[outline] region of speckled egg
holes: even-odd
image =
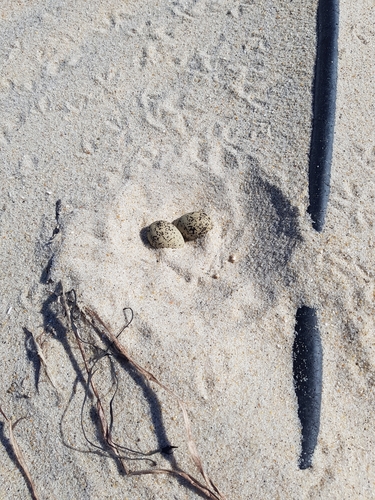
[[[171,223],[164,221],[156,221],[150,225],[147,232],[147,236],[150,243],[154,248],[181,248],[184,244],[184,240],[182,235],[178,229]]]
[[[178,219],[173,222],[173,223],[182,234],[186,240],[194,240],[206,234],[213,226],[212,222],[210,218],[206,213],[202,212],[193,212],[184,215]]]

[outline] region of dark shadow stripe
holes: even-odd
[[[300,469],[305,469],[311,466],[313,455],[317,442],[320,424],[321,397],[322,391],[322,348],[316,313],[315,309],[304,306],[297,310],[296,317],[296,333],[293,348],[293,371],[294,383],[298,404],[298,414],[302,428],[302,449],[299,464]]]
[[[339,0],[320,0],[317,13],[317,42],[314,85],[313,92],[313,118],[309,170],[309,199],[310,205],[308,209],[312,219],[314,229],[321,232],[324,226],[325,216],[329,198],[331,167],[334,133],[336,101],[338,54],[339,10]]]

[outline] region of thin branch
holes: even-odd
[[[185,404],[174,392],[162,383],[150,372],[138,364],[130,355],[126,348],[120,342],[116,336],[111,333],[109,329],[95,312],[86,307],[81,308],[77,305],[78,308],[82,313],[86,319],[94,328],[99,330],[102,335],[108,339],[116,350],[119,356],[128,361],[133,368],[148,381],[153,382],[162,388],[177,400],[182,411],[185,425],[189,452],[194,463],[205,480],[209,492],[215,496],[210,498],[217,498],[221,500],[225,498],[220,492],[206,473],[199,455],[195,441],[193,437],[192,428]],[[180,476],[182,472],[172,471]],[[196,484],[200,484],[196,479]]]
[[[59,394],[59,390],[57,385],[52,374],[51,374],[45,357],[41,346],[38,340],[32,331],[28,330],[31,334],[33,338],[37,350],[37,354],[43,367],[47,377],[54,389],[56,390],[57,394]]]
[[[36,487],[34,482],[32,478],[25,460],[20,448],[15,438],[14,434],[13,429],[16,424],[13,424],[11,420],[10,421],[0,406],[0,411],[6,421],[8,425],[11,446],[16,457],[23,474],[27,481],[30,492],[34,500],[39,500],[39,498],[36,491]]]
[[[88,383],[91,387],[96,399],[96,408],[101,427],[102,436],[112,452],[119,461],[124,473],[128,475],[129,471],[120,454],[116,446],[112,441],[111,434],[99,393],[94,383],[93,378],[90,374],[91,373],[79,333],[74,321],[72,312],[72,308],[69,308],[66,300],[64,291],[63,290],[62,300],[66,314],[69,319],[70,327],[74,334],[89,378]]]
[[[91,389],[96,399],[96,407],[101,426],[101,430],[103,438],[115,456],[120,462],[124,471],[128,475],[165,474],[172,475],[182,478],[208,498],[212,500],[226,500],[214,484],[204,469],[192,432],[192,428],[185,404],[174,392],[162,383],[150,372],[141,366],[132,358],[127,350],[120,342],[118,337],[131,322],[133,318],[133,310],[131,318],[116,336],[110,330],[110,329],[101,319],[96,312],[87,307],[82,307],[78,305],[75,291],[70,292],[71,300],[62,287],[62,301],[69,323],[69,327],[74,334],[83,359],[88,378],[87,384]],[[108,351],[112,350],[113,354],[125,360],[145,379],[161,387],[177,401],[182,411],[187,439],[188,449],[194,463],[205,481],[206,486],[188,473],[178,468],[174,469],[166,469],[162,468],[137,471],[129,470],[124,463],[124,458],[120,453],[120,449],[125,449],[115,443],[112,439],[111,431],[113,420],[113,397],[110,403],[110,425],[108,423],[99,393],[93,380],[94,373],[93,369],[98,360],[98,358],[90,369],[83,346],[83,340],[79,334],[74,315],[77,311],[86,322],[99,334],[109,342],[109,346],[99,359],[107,355]],[[86,392],[85,401],[87,397]]]

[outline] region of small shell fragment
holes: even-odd
[[[173,223],[182,234],[185,239],[189,241],[194,240],[206,234],[213,226],[212,222],[210,218],[206,213],[202,212],[193,212],[184,215],[178,219],[173,222]]]
[[[147,232],[147,236],[150,244],[155,248],[181,248],[184,244],[184,240],[181,233],[178,230],[173,224],[165,221],[156,221],[150,225]]]

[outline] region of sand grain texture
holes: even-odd
[[[176,479],[164,476],[122,477],[114,460],[99,455],[84,440],[79,421],[84,392],[83,367],[73,335],[64,329],[64,318],[54,295],[60,280],[67,290],[75,288],[79,303],[93,309],[116,332],[123,326],[123,307],[132,307],[135,319],[120,339],[135,359],[187,402],[198,449],[210,477],[228,499],[312,499],[375,498],[374,423],[375,344],[374,339],[374,246],[375,92],[370,83],[374,73],[374,4],[370,0],[354,4],[341,1],[338,96],[331,192],[325,230],[320,235],[313,230],[308,215],[308,162],[315,49],[315,17],[317,1],[179,1],[173,2],[3,2],[0,8],[0,34],[1,278],[0,317],[2,349],[0,353],[0,404],[9,418],[25,418],[13,429],[41,499],[93,498],[154,500],[163,498],[194,499],[198,494]],[[188,453],[181,416],[177,404],[158,387],[149,388],[124,366],[118,366],[119,388],[114,404],[116,441],[148,451],[167,444],[178,446],[173,456],[154,456],[161,467],[176,464],[198,477]],[[318,309],[324,356],[321,430],[312,470],[299,471],[300,433],[292,371],[295,311],[303,303]],[[197,209],[210,215],[215,226],[205,237],[175,250],[149,248],[144,230],[153,220],[174,220]],[[6,423],[0,423],[2,499],[28,498],[29,492],[11,451]],[[113,384],[105,361],[95,376],[108,404]],[[95,440],[95,431],[86,407],[87,430]],[[38,342],[48,369],[48,378],[37,351]],[[56,200],[62,200],[57,222]]]

